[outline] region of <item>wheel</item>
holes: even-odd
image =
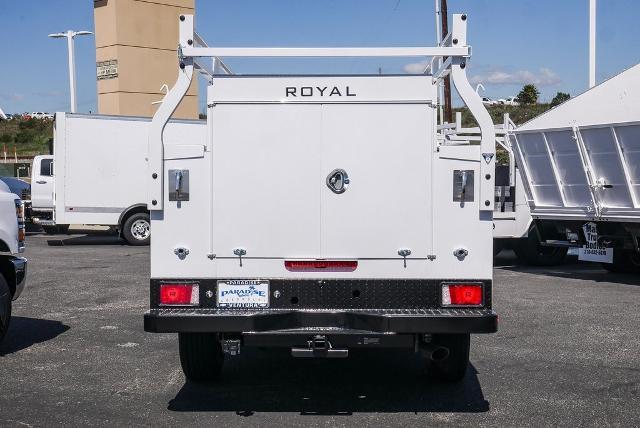
[[[498,244],[494,239],[493,250],[493,256],[496,257],[503,249],[502,245]]]
[[[613,273],[636,273],[640,272],[640,254],[632,250],[614,250],[613,263],[602,263],[603,268]]]
[[[6,334],[8,330],[10,322],[11,314],[11,304],[12,298],[10,290],[7,284],[5,279],[0,274],[0,342],[2,341]]]
[[[179,350],[181,365],[186,378],[193,381],[210,381],[219,379],[221,374],[224,361],[224,356],[220,342],[217,334],[211,333],[179,333]]]
[[[433,345],[445,347],[449,350],[449,354],[443,359],[434,361],[427,356],[427,371],[429,376],[434,379],[445,382],[457,382],[463,379],[466,373],[469,360],[470,338],[470,334],[452,334],[448,335],[435,335],[433,338]]]
[[[131,245],[141,246],[144,245],[149,245],[151,237],[150,226],[150,217],[148,213],[135,213],[126,219],[122,228],[122,233],[125,240]]]
[[[54,225],[52,226],[42,226],[43,231],[47,234],[49,235],[60,234],[67,234],[69,229],[69,225]]]
[[[568,249],[569,248],[558,247],[542,246],[539,241],[535,226],[529,232],[528,236],[515,246],[514,250],[520,261],[526,264],[537,266],[551,266],[560,264],[564,262]]]

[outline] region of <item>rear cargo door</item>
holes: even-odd
[[[245,249],[247,258],[318,258],[320,253],[320,187],[317,183],[320,175],[320,127],[321,105],[257,104],[217,104],[209,110],[214,123],[212,140],[213,172],[213,215],[214,247],[218,257],[234,257],[234,249]]]
[[[322,109],[322,139],[321,174],[318,185],[321,190],[321,234],[322,258],[398,258],[398,250],[410,249],[412,258],[424,258],[429,254],[431,223],[431,161],[432,109],[426,104],[323,104]],[[341,193],[331,182],[340,187],[347,176],[348,182]]]

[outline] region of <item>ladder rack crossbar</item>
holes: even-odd
[[[352,57],[470,57],[470,50],[469,46],[453,47],[445,47],[339,47],[327,48],[323,47],[307,48],[267,48],[245,47],[185,47],[182,51],[183,57],[252,57],[256,58],[265,57]]]

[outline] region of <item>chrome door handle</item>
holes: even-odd
[[[333,193],[339,194],[344,193],[349,185],[350,181],[349,177],[345,170],[341,169],[335,169],[327,176],[326,180],[326,184]]]

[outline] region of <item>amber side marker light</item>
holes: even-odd
[[[442,306],[483,306],[483,285],[479,283],[442,283]]]
[[[160,287],[160,305],[167,306],[199,306],[199,285],[189,284],[162,284]]]
[[[358,261],[341,261],[319,260],[312,260],[292,261],[288,260],[284,262],[286,270],[294,272],[317,271],[344,272],[352,272],[356,270],[358,266]]]

